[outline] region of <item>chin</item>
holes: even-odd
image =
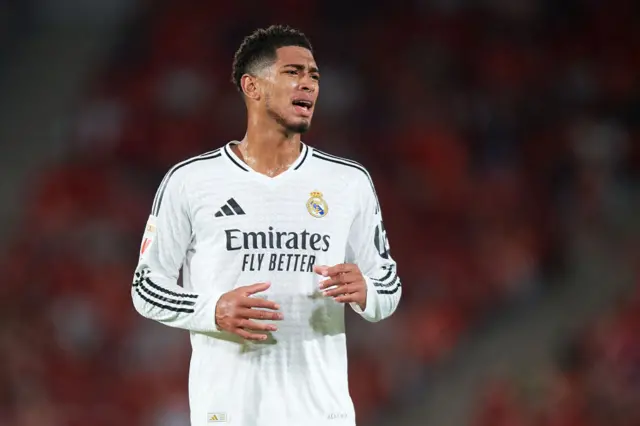
[[[287,130],[293,133],[298,133],[302,134],[308,131],[310,127],[310,120],[301,120],[299,121],[287,123]]]

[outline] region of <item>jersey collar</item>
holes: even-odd
[[[240,143],[239,141],[231,141],[224,146],[223,150],[228,160],[237,168],[245,172],[260,174],[252,169],[237,156],[231,147]],[[301,142],[301,150],[299,155],[295,162],[285,171],[276,177],[299,170],[306,160],[310,152],[311,148],[306,145],[305,143]],[[266,178],[273,179],[269,177],[265,175]]]

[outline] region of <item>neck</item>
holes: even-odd
[[[250,167],[257,172],[273,177],[282,173],[288,169],[291,164],[295,162],[299,155],[301,147],[301,137],[299,133],[289,133],[280,125],[271,120],[255,118],[249,120],[246,134],[240,143],[233,148],[235,153]]]

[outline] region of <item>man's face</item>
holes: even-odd
[[[265,70],[264,84],[262,93],[265,111],[288,131],[294,133],[303,133],[307,131],[310,125],[319,90],[319,72],[311,52],[303,47],[287,46],[278,49],[276,62]]]

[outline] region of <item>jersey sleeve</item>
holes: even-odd
[[[139,258],[131,290],[134,307],[142,316],[170,326],[197,332],[218,332],[215,322],[215,308],[220,295],[199,293],[186,290],[178,284],[179,274],[192,239],[192,231],[188,201],[181,176],[169,172],[158,189],[142,240]]]
[[[396,263],[390,254],[390,248],[383,223],[381,211],[372,181],[368,175],[362,179],[358,187],[360,206],[350,230],[347,247],[347,261],[354,263],[359,267],[364,276],[367,286],[366,306],[364,311],[355,303],[351,303],[352,308],[368,321],[374,322],[379,321],[391,315],[398,306],[402,291],[400,279],[398,275]]]

